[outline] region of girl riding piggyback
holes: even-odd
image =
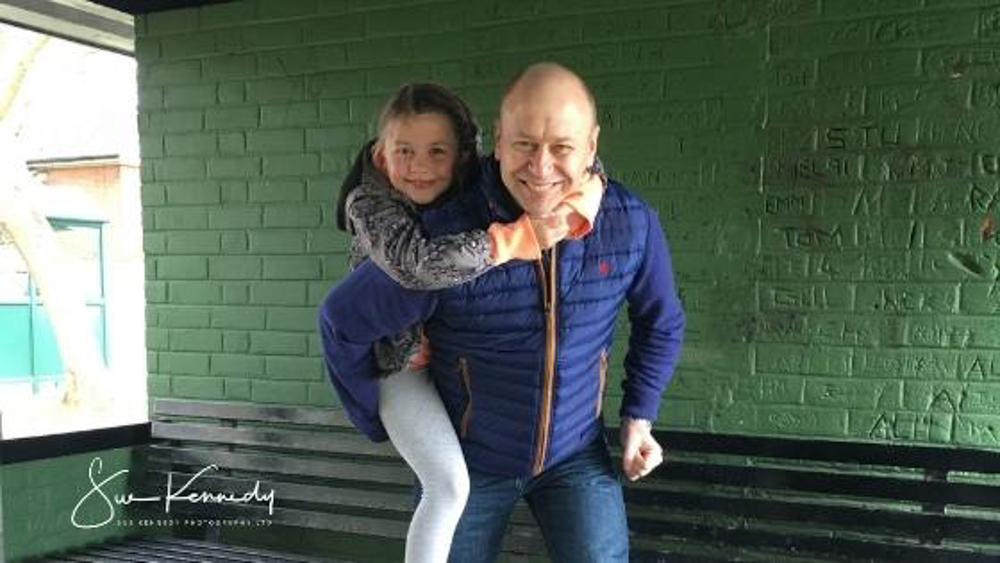
[[[467,105],[446,87],[428,83],[405,84],[386,104],[378,121],[378,138],[363,148],[341,188],[337,212],[338,226],[352,234],[351,256],[353,268],[368,258],[399,284],[410,289],[433,290],[462,284],[509,260],[540,260],[541,251],[567,236],[583,236],[597,212],[603,187],[602,175],[596,173],[550,217],[523,216],[509,224],[494,223],[485,230],[474,230],[430,238],[423,233],[420,210],[473,185],[478,179],[479,130]],[[446,562],[451,540],[468,495],[469,477],[457,435],[425,366],[434,344],[426,342],[421,325],[413,326],[403,333],[376,343],[373,352],[379,381],[378,414],[390,440],[417,475],[423,494],[411,521],[406,544],[406,563]]]

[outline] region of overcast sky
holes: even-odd
[[[9,118],[14,120],[22,154],[28,159],[81,157],[114,154],[135,157],[138,153],[138,138],[136,128],[137,89],[135,75],[136,64],[134,58],[51,37],[35,60],[18,95]],[[0,77],[7,85],[15,62],[39,34],[0,23]]]

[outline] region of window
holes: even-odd
[[[31,273],[9,233],[0,235],[0,434],[4,439],[144,422],[147,414],[143,262],[134,58],[0,24],[0,60],[12,61],[10,65],[0,65],[0,83],[8,83],[9,109],[2,117],[5,133],[17,138],[4,145],[5,165],[24,163],[36,181],[22,180],[17,186],[29,211],[48,217],[60,250],[53,259],[44,251],[46,263],[58,266],[57,282],[72,284],[71,290],[83,289],[87,297],[53,329],[43,293]],[[88,374],[66,374],[65,358],[78,365],[56,341],[67,333],[75,356],[104,363],[104,370],[83,369]],[[62,400],[71,389],[80,400],[72,404]],[[30,264],[42,258],[32,254]]]
[[[64,370],[53,330],[43,305],[43,300],[20,254],[9,238],[3,236],[0,240],[0,393],[4,403],[58,392],[64,382]],[[72,278],[86,285],[87,311],[92,315],[90,320],[106,366],[108,358],[104,296],[104,269],[102,223],[61,219],[51,221],[58,237],[60,246],[68,258],[68,265]]]

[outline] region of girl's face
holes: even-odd
[[[376,154],[377,159],[381,158],[386,173],[393,186],[415,203],[426,204],[435,200],[451,185],[458,156],[457,137],[448,118],[441,114],[428,113],[396,117],[389,120],[383,131],[381,155]]]

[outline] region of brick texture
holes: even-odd
[[[660,412],[661,426],[731,432],[1000,447],[1000,292],[996,283],[1000,244],[998,218],[1000,59],[993,44],[1000,33],[1000,8],[984,0],[779,0],[606,3],[590,0],[531,2],[383,2],[245,1],[143,16],[138,26],[151,380],[152,394],[314,404],[334,402],[319,361],[311,310],[345,270],[347,237],[333,229],[331,206],[341,178],[386,96],[402,81],[435,79],[455,89],[468,100],[483,124],[487,145],[503,84],[521,65],[543,59],[559,60],[581,73],[594,89],[602,125],[601,154],[612,176],[626,182],[658,210],[670,240],[678,283],[690,318],[685,354]],[[623,322],[611,360],[613,378],[621,378],[628,324]],[[606,410],[618,409],[620,387],[609,384]]]
[[[138,528],[131,508],[115,505],[113,514],[109,514],[109,506],[98,494],[91,494],[85,502],[80,501],[93,489],[88,476],[92,474],[96,482],[107,481],[102,488],[108,499],[129,494],[127,473],[111,479],[112,475],[129,468],[132,452],[130,447],[83,454],[10,464],[0,466],[0,481],[3,485],[0,512],[7,514],[0,538],[0,556],[5,556],[5,561],[23,561],[78,546],[126,536],[135,533]],[[75,515],[79,528],[70,524],[74,510],[80,504]],[[107,519],[107,525],[99,525]]]

